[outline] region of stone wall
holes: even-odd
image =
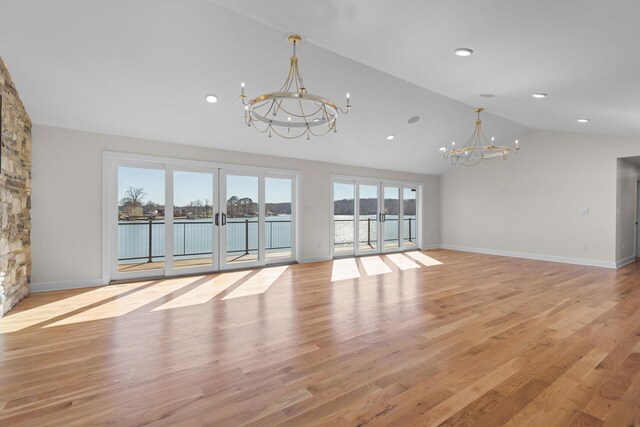
[[[0,182],[0,318],[10,309],[29,293],[29,287],[31,271],[31,244],[30,240],[31,220],[30,215],[31,193],[31,152],[32,148],[31,131],[31,121],[22,104],[10,75],[4,63],[0,57],[0,94],[2,98],[2,116]]]

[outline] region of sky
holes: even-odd
[[[160,204],[164,204],[164,170],[120,167],[118,189],[119,199],[125,198],[125,192],[130,186],[136,188],[142,187],[146,194],[143,203],[150,201]],[[212,174],[208,173],[174,171],[174,206],[185,206],[196,200],[213,199],[213,189]],[[227,199],[234,195],[239,198],[248,197],[258,202],[258,177],[228,175],[227,180]],[[289,179],[265,178],[265,203],[291,202],[291,183]],[[354,199],[354,184],[334,183],[334,200]],[[377,185],[360,184],[360,198],[377,198]],[[386,187],[385,198],[391,198],[397,194],[397,190]],[[405,188],[404,195],[405,200],[415,198],[415,193]]]
[[[120,167],[118,178],[118,196],[119,200],[125,197],[126,190],[130,187],[143,188],[146,195],[143,200],[143,204],[149,201],[159,204],[165,204],[164,170]],[[185,206],[196,200],[213,199],[213,182],[211,173],[186,172],[174,171],[174,206]],[[258,202],[258,179],[254,177],[228,175],[227,180],[227,199],[234,195],[239,198],[248,197]],[[265,203],[291,202],[291,181],[287,179],[265,178]]]

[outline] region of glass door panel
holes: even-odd
[[[293,257],[293,219],[292,215],[293,195],[293,180],[289,178],[283,178],[265,177],[265,255],[267,261],[282,261]]]
[[[154,275],[163,274],[165,266],[165,225],[164,220],[165,210],[165,171],[161,169],[155,169],[139,167],[128,167],[120,166],[117,170],[117,195],[118,199],[117,244],[117,267],[113,277],[125,275],[132,273]]]
[[[206,267],[210,270],[215,267],[216,249],[214,244],[216,231],[214,220],[215,207],[214,198],[214,173],[183,171],[173,171],[173,269],[179,270],[192,269],[201,269]]]
[[[377,252],[378,248],[378,211],[379,199],[378,197],[379,185],[373,184],[358,184],[358,232],[359,236],[357,249],[359,253],[372,252]]]
[[[260,222],[265,213],[260,214],[259,204],[260,198],[260,178],[257,176],[233,174],[223,172],[222,197],[222,211],[220,220],[221,232],[221,260],[222,266],[233,267],[252,266],[259,265],[262,261],[260,254],[260,248],[262,243]]]
[[[383,250],[392,250],[400,248],[400,232],[401,224],[400,219],[401,215],[400,208],[400,188],[396,186],[389,186],[383,185],[383,203],[382,230]]]
[[[403,226],[403,237],[402,246],[408,248],[417,247],[418,226],[417,221],[417,188],[403,187],[403,205],[402,214],[403,218],[402,222]]]
[[[335,255],[345,255],[354,252],[355,232],[355,228],[354,224],[355,220],[355,187],[354,183],[344,182],[334,182],[333,189],[333,202],[334,246],[333,250]]]

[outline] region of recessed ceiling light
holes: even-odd
[[[205,100],[209,103],[215,103],[218,101],[218,97],[217,96],[212,94],[209,94],[205,96]]]
[[[314,117],[313,122],[318,122],[322,120],[319,118],[315,118]]]
[[[489,93],[482,93],[484,94],[479,94],[480,97],[487,98],[495,98],[496,96],[496,95]]]
[[[577,122],[582,123],[586,123],[590,122],[590,119],[583,118],[579,118],[578,117]]]
[[[387,136],[386,139],[389,140],[393,140],[395,137],[395,135],[393,134],[391,134]]]
[[[535,93],[531,96],[538,99],[546,98],[549,95],[545,93]]]
[[[473,54],[473,50],[468,48],[457,48],[456,50],[455,48],[455,53],[457,56],[461,56],[464,57],[469,56]]]
[[[409,117],[408,122],[409,124],[413,124],[419,121],[420,119],[420,117],[418,116],[414,116],[410,118]]]

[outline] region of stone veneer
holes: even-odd
[[[30,216],[31,192],[31,155],[32,151],[31,128],[31,121],[19,97],[14,84],[4,62],[0,58],[0,93],[2,97],[2,117],[0,178],[0,318],[10,309],[29,293],[29,287],[31,271],[31,244],[30,240],[31,220]]]

